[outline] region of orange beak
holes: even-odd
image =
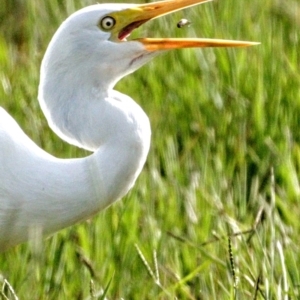
[[[133,30],[148,21],[173,12],[199,4],[211,1],[212,0],[166,0],[162,1],[156,2],[133,6],[131,8],[109,14],[113,18],[115,19],[116,23],[112,31],[112,40],[124,41],[130,34]],[[208,47],[242,47],[256,45],[260,43],[254,42],[240,41],[216,39],[196,38],[140,38],[134,40],[141,42],[148,51],[167,50],[171,49],[188,48],[201,47],[199,48]]]

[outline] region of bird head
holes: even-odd
[[[237,47],[253,45],[255,43],[238,41],[212,39],[190,38],[179,39],[173,38],[148,38],[128,39],[132,31],[148,21],[181,9],[206,2],[211,0],[167,0],[163,1],[143,4],[98,4],[86,7],[74,13],[65,20],[54,35],[46,51],[42,64],[39,91],[39,102],[51,128],[62,138],[71,143],[87,149],[95,149],[100,143],[90,133],[95,129],[98,118],[94,123],[89,114],[100,98],[105,99],[117,81],[126,75],[134,71],[146,63],[158,54],[164,51],[173,49],[197,47]],[[86,139],[95,140],[94,146],[86,146]],[[82,129],[83,122],[87,130]]]
[[[56,73],[58,71],[70,73],[70,67],[81,70],[80,75],[84,74],[84,71],[98,73],[97,78],[105,85],[109,85],[113,86],[120,78],[134,71],[146,63],[156,55],[164,50],[183,48],[200,47],[235,47],[248,46],[254,44],[250,42],[212,39],[190,38],[183,39],[169,38],[142,38],[127,40],[132,31],[148,21],[179,10],[188,7],[207,2],[212,0],[167,0],[163,1],[138,5],[132,4],[98,4],[86,7],[76,12],[64,21],[54,36],[47,50],[44,60],[48,62],[47,67],[53,67]]]

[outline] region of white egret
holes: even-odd
[[[28,240],[32,229],[38,228],[44,236],[91,217],[98,212],[122,197],[131,189],[143,167],[149,150],[151,130],[148,118],[141,108],[130,97],[113,90],[115,83],[124,76],[134,71],[165,50],[190,47],[228,47],[248,46],[254,43],[236,41],[205,39],[148,39],[144,38],[127,41],[126,39],[133,30],[149,20],[183,8],[205,2],[209,0],[168,0],[159,2],[140,5],[128,4],[98,4],[81,9],[73,14],[62,23],[49,44],[42,63],[38,99],[51,128],[64,140],[74,145],[93,151],[89,157],[77,159],[57,159],[41,149],[25,134],[10,115],[0,106],[0,247],[1,251]]]

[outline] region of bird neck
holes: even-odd
[[[58,136],[67,142],[76,146],[92,151],[96,151],[108,139],[116,137],[121,132],[130,134],[131,130],[135,130],[131,125],[149,127],[149,122],[147,117],[143,111],[131,98],[111,89],[116,81],[107,81],[103,79],[99,73],[92,69],[91,74],[88,78],[82,78],[78,72],[71,73],[75,75],[70,78],[68,72],[63,72],[63,76],[58,80],[52,76],[41,73],[41,80],[39,88],[39,102],[50,127]],[[90,78],[96,78],[93,82]],[[51,71],[47,70],[48,74]]]
[[[88,196],[92,201],[91,206],[96,205],[93,209],[98,210],[108,205],[126,194],[133,185],[145,162],[149,149],[151,132],[149,119],[139,105],[129,97],[112,89],[117,78],[113,76],[106,76],[115,80],[106,81],[104,75],[101,79],[101,72],[95,68],[89,67],[89,72],[82,70],[82,74],[90,74],[86,78],[78,71],[72,69],[68,73],[61,69],[58,73],[56,67],[65,68],[69,65],[51,63],[45,56],[41,70],[41,79],[39,89],[39,101],[50,126],[56,134],[69,143],[95,152],[83,161],[84,168],[90,179],[89,190],[93,191],[93,196]],[[52,77],[54,73],[58,75]],[[82,68],[87,67],[83,64]]]
[[[90,209],[86,211],[87,217],[91,214],[95,213],[124,196],[131,188],[134,184],[146,160],[150,145],[151,132],[149,119],[139,105],[129,97],[118,92],[111,90],[105,95],[97,93],[93,96],[94,101],[89,101],[84,109],[72,111],[76,105],[72,105],[70,113],[78,117],[73,119],[70,122],[68,130],[72,133],[74,140],[79,142],[95,152],[88,157],[75,162],[77,164],[79,163],[78,169],[83,169],[85,174],[83,178],[88,178],[87,191],[86,200],[78,199],[83,206],[90,206]],[[68,171],[64,174],[70,174]]]
[[[58,159],[45,152],[28,138],[13,119],[4,110],[0,111],[0,143],[5,146],[0,157],[0,176],[1,180],[0,193],[1,198],[0,210],[7,211],[5,215],[0,215],[0,251],[27,240],[31,229],[36,228],[43,234],[47,235],[83,220],[87,219],[125,195],[134,184],[145,162],[150,142],[150,129],[148,118],[141,113],[138,117],[128,116],[128,122],[121,121],[123,128],[116,128],[114,133],[119,132],[114,138],[109,138],[90,156],[78,159]],[[15,188],[1,190],[1,186],[8,187],[13,183]],[[10,233],[9,238],[5,233],[8,229]]]
[[[101,144],[99,149],[90,157],[91,161],[92,171],[97,173],[104,178],[98,181],[104,182],[100,189],[106,191],[105,197],[109,203],[124,196],[131,188],[142,169],[147,157],[150,145],[151,132],[149,120],[147,116],[138,104],[134,102],[131,98],[116,91],[111,91],[106,99],[101,104],[99,108],[102,113],[102,118],[95,121],[100,128],[102,139],[97,142]],[[94,139],[88,142],[94,142]],[[92,177],[97,178],[97,176]]]

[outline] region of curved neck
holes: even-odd
[[[114,93],[115,97],[104,101],[105,105],[104,116],[111,121],[108,128],[99,129],[102,133],[102,143],[96,152],[86,158],[74,159],[57,159],[46,153],[30,140],[11,117],[3,112],[0,120],[6,125],[0,137],[0,141],[8,150],[0,155],[0,190],[1,197],[0,210],[6,211],[5,215],[0,215],[0,250],[17,244],[26,241],[31,228],[38,227],[43,234],[47,235],[83,220],[87,219],[125,195],[134,184],[145,162],[148,153],[150,142],[150,127],[148,119],[139,106],[130,99],[124,98],[118,93]],[[117,115],[117,119],[112,120],[110,114]],[[10,231],[10,236],[4,233]],[[13,182],[14,187],[9,188]],[[128,106],[127,110],[123,105]],[[6,190],[1,190],[3,186]]]
[[[38,201],[41,201],[41,205],[31,209],[33,215],[41,216],[46,214],[52,217],[46,222],[45,215],[41,221],[49,223],[41,224],[47,234],[89,218],[125,195],[132,188],[145,162],[149,148],[149,142],[142,142],[137,139],[129,141],[124,139],[103,144],[96,152],[86,158],[65,160],[59,159],[44,160],[38,163],[44,169],[36,170],[39,178],[35,178],[36,186],[36,195],[32,196]],[[45,190],[49,191],[42,197],[39,191],[42,185]],[[30,223],[35,219],[32,215],[29,219]],[[47,203],[45,212],[42,204]],[[32,201],[25,203],[31,205]]]

